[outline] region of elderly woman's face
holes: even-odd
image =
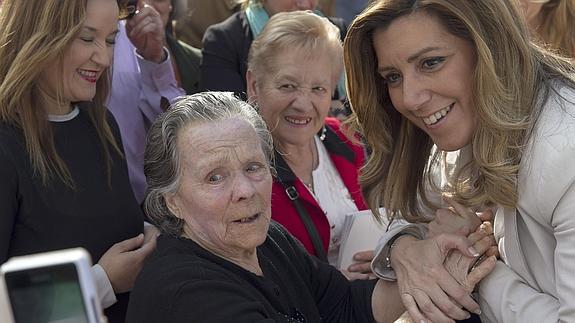
[[[471,142],[476,126],[476,108],[473,102],[473,83],[476,59],[473,43],[450,34],[437,18],[424,13],[415,13],[398,18],[385,29],[377,30],[374,34],[373,41],[378,63],[378,73],[386,82],[391,101],[396,110],[418,127],[427,133],[440,149],[450,151],[460,149]]]
[[[299,10],[314,10],[318,4],[318,0],[264,0],[263,3],[265,9],[269,16],[272,16],[280,12],[289,12]]]
[[[185,221],[184,235],[211,251],[223,255],[254,251],[256,247],[265,241],[271,216],[271,197],[272,179],[267,161],[261,147],[259,138],[252,126],[245,121],[237,119],[229,119],[223,121],[192,125],[182,129],[177,142],[182,170],[179,188],[175,195],[165,195],[167,205],[173,214]]]
[[[258,104],[262,116],[272,133],[277,144],[284,144],[299,145],[308,142],[322,127],[330,107],[332,94],[335,88],[336,83],[333,73],[332,62],[328,53],[316,53],[312,56],[300,50],[293,50],[283,51],[275,59],[277,72],[272,75],[264,70],[260,71],[261,76],[257,76],[248,71],[248,96]]]

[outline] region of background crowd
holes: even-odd
[[[405,312],[417,322],[554,322],[575,320],[573,267],[575,231],[575,144],[575,3],[571,0],[96,0],[0,0],[0,265],[13,256],[74,247],[85,247],[93,259],[92,273],[108,322],[257,322],[392,322]],[[345,215],[368,209],[390,226],[377,246],[357,252],[349,268],[336,269]]]

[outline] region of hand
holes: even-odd
[[[493,235],[493,230],[490,222],[484,222],[477,231],[469,235],[468,239],[474,243],[474,247],[482,256],[478,259],[469,257],[462,255],[459,251],[455,250],[450,253],[445,262],[445,268],[470,294],[474,289],[476,284],[494,269],[497,257],[493,254],[497,252],[497,244]]]
[[[349,266],[346,270],[342,270],[342,274],[343,272],[349,280],[354,280],[359,279],[364,280],[377,278],[371,269],[371,262],[375,255],[373,250],[368,251],[361,251],[354,254],[353,258],[356,262]]]
[[[127,292],[131,290],[146,258],[155,248],[156,244],[156,239],[154,236],[144,243],[145,237],[144,233],[133,238],[122,241],[113,245],[100,259],[98,263],[105,271],[109,279],[115,293],[120,293]]]
[[[452,207],[439,209],[436,212],[434,220],[428,224],[428,237],[432,237],[444,233],[455,234],[463,228],[467,228],[471,232],[476,231],[483,221],[493,221],[493,213],[489,208],[483,212],[476,213],[453,200],[452,198],[444,196],[444,200]]]
[[[166,58],[166,54],[164,49],[165,37],[165,30],[159,13],[151,6],[145,3],[143,4],[132,18],[127,21],[126,28],[128,37],[132,43],[136,48],[137,52],[146,60],[158,63],[163,62]]]
[[[397,276],[398,287],[403,302],[412,319],[417,322],[421,322],[430,320],[434,322],[451,322],[465,319],[470,316],[466,311],[460,308],[462,306],[469,311],[475,313],[479,312],[479,306],[471,297],[468,291],[459,284],[444,267],[444,262],[450,252],[454,249],[469,257],[478,257],[479,255],[466,237],[460,235],[442,234],[422,241],[409,236],[403,236],[396,240],[395,246],[391,252],[391,262]]]

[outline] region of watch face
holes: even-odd
[[[6,285],[14,317],[15,323],[88,323],[88,319],[76,268],[72,263],[5,273]]]

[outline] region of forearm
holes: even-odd
[[[402,302],[396,282],[392,282],[379,279],[374,289],[372,296],[372,309],[375,320],[380,323],[385,322],[393,322],[406,311]]]

